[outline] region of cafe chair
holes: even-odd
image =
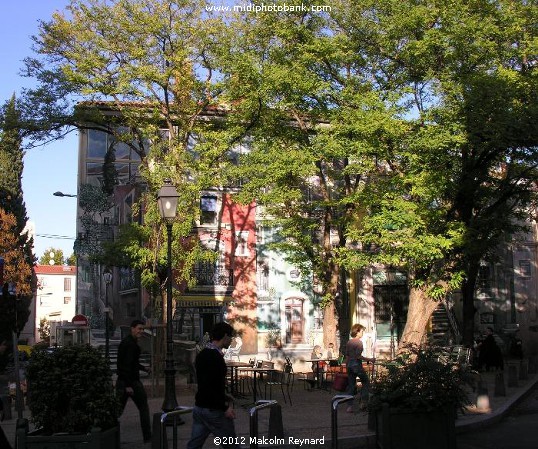
[[[236,358],[237,361],[240,361],[240,357],[239,354],[243,343],[241,338],[237,336],[238,337],[234,337],[233,347],[231,346],[227,349],[225,354],[224,355],[224,359],[230,361]]]
[[[274,371],[269,373],[265,386],[264,396],[267,400],[267,389],[269,389],[269,399],[272,399],[272,391],[273,387],[280,387],[285,402],[287,405],[286,396],[287,394],[290,405],[292,405],[291,394],[291,390],[293,389],[294,377],[293,369],[291,364],[286,364],[282,371]]]

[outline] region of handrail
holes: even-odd
[[[166,423],[169,418],[173,418],[173,449],[177,449],[177,433],[178,421],[177,419],[180,415],[192,412],[193,408],[194,407],[178,406],[175,410],[167,412],[162,412],[160,419],[160,440],[159,445],[160,449],[167,449],[167,444],[165,446],[165,441],[167,442],[166,427]]]
[[[354,399],[354,395],[337,395],[332,398],[331,403],[331,445],[332,449],[338,449],[338,438],[337,433],[338,423],[337,414],[338,406],[343,403],[350,401]]]
[[[258,400],[255,405],[249,410],[250,420],[250,449],[258,449],[258,414],[259,410],[266,408],[272,408],[279,405],[276,400]]]
[[[456,342],[460,342],[462,337],[461,334],[458,324],[454,315],[454,313],[453,309],[449,304],[448,300],[444,300],[443,303],[451,329],[454,335]]]

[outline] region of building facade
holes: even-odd
[[[63,265],[35,265],[35,272],[38,284],[34,299],[35,310],[34,317],[29,319],[33,324],[33,334],[34,342],[38,342],[42,340],[39,330],[41,325],[42,320],[46,320],[49,325],[53,323],[63,324],[71,321],[76,314],[76,267]]]

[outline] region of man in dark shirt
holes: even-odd
[[[146,392],[140,378],[139,371],[141,370],[149,373],[149,369],[140,364],[139,360],[141,349],[137,342],[144,329],[144,323],[139,320],[135,320],[131,323],[130,330],[130,334],[125,337],[121,342],[118,349],[117,364],[117,372],[118,376],[116,384],[116,394],[120,402],[122,413],[129,397],[132,398],[139,411],[141,428],[142,428],[144,443],[151,442],[151,430],[148,401]]]
[[[193,423],[191,437],[186,449],[200,449],[211,432],[216,437],[221,437],[221,447],[234,448],[238,447],[234,425],[235,413],[233,406],[232,398],[227,395],[225,390],[227,369],[221,349],[230,347],[234,331],[228,323],[221,322],[216,324],[211,333],[211,340],[196,358],[195,365],[198,388],[195,398],[195,406],[193,410]]]

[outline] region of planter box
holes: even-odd
[[[456,439],[455,426],[456,412],[454,408],[445,408],[432,411],[414,412],[396,408],[390,408],[387,404],[383,404],[383,408],[376,415],[376,439],[377,447],[381,449],[456,449]]]
[[[119,425],[105,431],[98,429],[93,429],[89,434],[58,434],[46,436],[39,430],[28,432],[28,422],[25,418],[17,421],[16,438],[16,445],[17,449],[120,449],[120,429]]]

